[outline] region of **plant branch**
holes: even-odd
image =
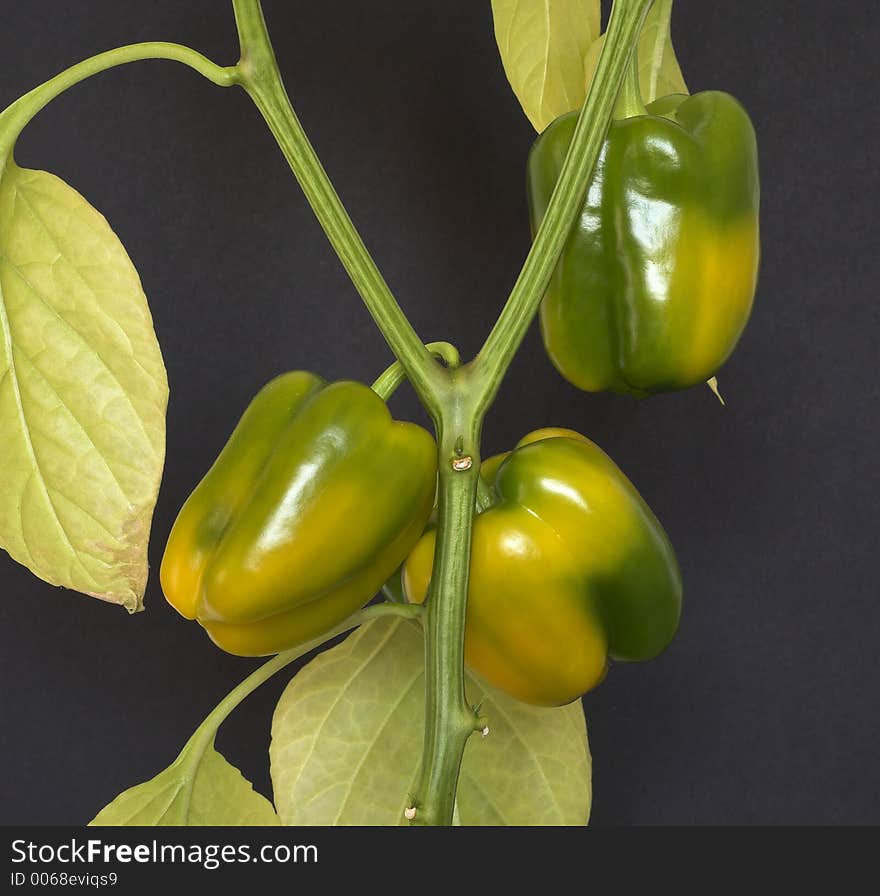
[[[371,387],[386,402],[406,378],[406,374],[400,361],[395,361],[376,378]],[[460,366],[460,356],[458,351],[452,344],[445,342],[426,343],[426,347],[433,356],[443,363],[447,369],[454,369]]]
[[[638,52],[633,52],[628,72],[620,92],[615,110],[615,118],[623,119],[647,114],[647,110],[642,98],[640,88],[640,78]]]
[[[242,84],[266,121],[322,227],[370,313],[413,385],[422,402],[435,418],[439,412],[438,392],[444,379],[443,369],[432,357],[404,314],[374,262],[325,172],[294,111],[280,75],[259,0],[233,0],[242,53],[238,68]]]
[[[213,740],[220,726],[238,705],[261,685],[287,666],[336,637],[373,619],[390,615],[395,615],[411,619],[417,619],[423,611],[421,606],[384,602],[369,606],[355,613],[329,631],[316,638],[281,653],[266,662],[245,679],[223,699],[198,727],[185,746],[184,751],[194,748],[199,757]]]
[[[188,66],[218,86],[228,87],[238,83],[238,73],[236,67],[221,67],[193,49],[178,44],[165,42],[145,42],[109,50],[74,65],[21,97],[0,114],[0,157],[7,155],[21,131],[33,117],[51,101],[69,88],[94,75],[112,68],[132,62],[150,59],[161,59],[179,62]]]
[[[431,582],[427,598],[424,628],[425,640],[426,719],[420,772],[411,797],[407,815],[413,825],[451,825],[459,771],[467,740],[474,731],[482,728],[481,720],[466,699],[464,669],[464,639],[472,531],[479,480],[479,447],[482,418],[471,405],[472,385],[467,369],[453,371],[452,400],[439,426],[438,526]]]
[[[458,774],[468,737],[486,723],[467,702],[464,684],[464,637],[472,528],[478,495],[481,424],[514,354],[536,312],[580,207],[604,140],[620,88],[651,0],[616,0],[598,66],[557,185],[531,251],[501,315],[477,358],[469,365],[444,368],[431,357],[393,297],[334,190],[294,112],[281,79],[258,0],[232,0],[243,53],[238,68],[241,82],[266,120],[329,239],[376,322],[436,424],[439,447],[438,529],[433,569],[424,618],[426,666],[426,718],[422,760],[407,816],[414,824],[447,825],[452,823]],[[491,499],[484,489],[480,502]]]
[[[504,310],[475,361],[453,373],[452,386],[444,396],[444,412],[438,423],[439,459],[438,527],[433,570],[426,606],[426,723],[420,771],[406,815],[414,825],[451,825],[458,777],[468,737],[486,723],[467,702],[464,684],[464,637],[472,528],[479,486],[479,446],[482,421],[514,354],[534,316],[584,198],[589,178],[596,164],[629,63],[651,0],[616,0],[591,89],[582,109],[561,175],[532,248]],[[491,498],[486,489],[479,496],[481,503]]]
[[[616,0],[613,6],[603,48],[558,181],[525,263],[502,312],[474,363],[483,392],[481,406],[489,406],[509,365],[536,313],[583,201],[589,181],[596,164],[646,15],[653,0]]]

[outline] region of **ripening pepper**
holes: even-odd
[[[330,383],[311,373],[296,370],[274,379],[255,396],[213,466],[185,503],[172,529],[161,567],[161,583],[168,601],[186,618],[197,619],[217,645],[231,653],[249,657],[282,651],[324,633],[368,602],[399,565],[421,535],[432,508],[435,491],[436,445],[429,432],[414,424],[394,421],[382,399],[364,384],[346,381]]]
[[[746,112],[733,97],[710,90],[690,96],[671,95],[650,103],[645,114],[613,121],[587,192],[584,207],[569,237],[542,304],[540,318],[545,347],[554,365],[573,385],[588,391],[608,390],[639,396],[687,387],[710,379],[732,352],[748,320],[755,292],[759,258],[759,183],[755,133]],[[554,121],[535,141],[528,160],[527,179],[532,231],[538,230],[573,135],[578,113],[570,113]]]
[[[623,473],[593,442],[568,429],[542,429],[525,436],[513,451],[484,461],[481,474],[493,490],[497,502],[474,520],[465,638],[465,659],[470,667],[492,684],[526,703],[549,706],[570,702],[597,685],[605,675],[609,657],[621,660],[647,660],[664,650],[676,632],[681,607],[681,581],[674,552],[659,522]],[[416,546],[404,565],[403,582],[408,601],[420,603],[426,599],[437,533],[428,530]]]

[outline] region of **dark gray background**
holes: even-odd
[[[594,823],[863,823],[880,821],[877,541],[878,331],[876,223],[878,118],[873,93],[880,33],[871,4],[680,2],[674,16],[676,46],[691,89],[728,89],[750,109],[759,135],[763,180],[763,265],[753,321],[720,378],[726,409],[702,388],[643,401],[577,392],[551,369],[533,328],[486,425],[485,454],[507,447],[528,429],[551,424],[582,429],[617,459],[663,521],[679,554],[687,590],[683,623],[672,648],[650,665],[617,666],[585,703],[595,764]],[[272,375],[295,366],[370,381],[390,358],[255,110],[239,90],[222,91],[175,63],[155,62],[109,72],[69,91],[36,119],[19,142],[17,160],[61,175],[107,215],[139,268],[152,307],[171,382],[167,466],[149,551],[154,572],[177,508],[216,454],[248,399]],[[533,134],[506,84],[492,34],[488,0],[265,2],[266,13],[294,103],[332,178],[387,278],[424,339],[450,338],[468,355],[476,350],[498,311],[529,245],[522,171]],[[0,559],[0,755],[3,771],[0,823],[84,823],[115,794],[166,766],[204,715],[255,663],[224,655],[166,604],[153,574],[143,614],[130,618],[120,609],[43,584],[3,555]],[[153,39],[186,41],[223,63],[236,60],[234,27],[228,3],[115,0],[77,4],[33,0],[5,4],[0,106],[80,58],[122,43]],[[223,729],[218,745],[266,792],[270,710],[287,680],[281,675],[250,699]],[[405,389],[393,404],[402,416],[420,413]]]

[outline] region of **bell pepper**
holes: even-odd
[[[430,433],[415,424],[394,421],[381,397],[363,384],[345,381],[329,384],[310,372],[285,373],[267,384],[252,401],[213,466],[185,503],[171,531],[161,567],[161,583],[168,601],[187,619],[197,619],[217,645],[231,653],[247,656],[266,655],[296,646],[328,630],[372,599],[420,537],[433,505],[438,451]]]
[[[588,391],[609,390],[638,396],[684,388],[710,379],[732,352],[750,315],[756,286],[759,257],[759,183],[755,133],[746,112],[733,97],[710,90],[689,97],[673,94],[647,105],[647,113],[613,121],[587,192],[584,207],[569,237],[541,306],[540,319],[545,347],[554,365],[573,385]],[[532,231],[536,231],[543,217],[573,135],[577,112],[557,118],[535,141],[528,160],[527,177]]]
[[[543,429],[525,436],[513,451],[485,461],[480,471],[494,492],[495,504],[476,517],[473,529],[465,636],[465,662],[487,681],[524,702],[547,706],[568,703],[596,686],[605,675],[609,660],[648,660],[667,647],[677,630],[681,604],[681,582],[675,555],[661,525],[624,474],[592,441],[567,429]],[[408,601],[422,603],[428,593],[436,533],[428,530],[406,560],[402,579]]]

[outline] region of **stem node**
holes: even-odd
[[[457,472],[465,472],[471,469],[473,465],[473,458],[469,455],[463,455],[461,456],[457,456],[452,459],[451,465],[453,470]]]

